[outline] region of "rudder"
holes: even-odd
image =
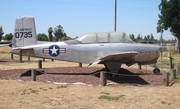
[[[16,20],[14,33],[12,46],[13,48],[26,46],[33,45],[37,44],[37,39],[36,30],[34,17],[30,16],[25,16],[21,17],[17,19]]]

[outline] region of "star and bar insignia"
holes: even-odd
[[[61,53],[66,53],[66,49],[64,48],[60,48],[60,47],[56,45],[52,45],[48,48],[44,48],[43,51],[43,53],[46,53],[44,54],[49,53],[49,55],[55,57],[59,55]]]

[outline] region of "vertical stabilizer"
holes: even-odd
[[[16,20],[14,34],[13,38],[13,42],[12,46],[13,48],[26,46],[30,45],[34,45],[38,43],[37,42],[36,30],[34,17],[28,16],[24,16],[22,17],[21,17],[17,19]]]

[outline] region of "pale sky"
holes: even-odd
[[[37,34],[40,33],[44,33],[48,35],[48,28],[51,27],[55,28],[56,26],[61,25],[64,29],[65,33],[69,36],[73,38],[77,36],[80,36],[87,33],[96,32],[109,32],[114,31],[114,0],[1,0],[0,13],[0,26],[3,26],[4,35],[10,33],[14,33],[15,21],[18,17],[29,15],[27,16],[32,16],[35,18]],[[136,38],[139,33],[144,37],[144,36],[152,33],[156,39],[159,39],[161,33],[157,33],[156,30],[158,19],[158,14],[161,12],[158,10],[158,6],[162,0],[117,0],[117,31],[123,31],[128,35],[133,33]],[[170,39],[174,38],[169,31],[163,33],[164,39]]]

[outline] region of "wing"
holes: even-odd
[[[9,46],[11,44],[0,44],[0,47]]]
[[[11,42],[2,42],[4,41],[0,42],[0,47],[9,46],[10,46]]]
[[[104,57],[102,57],[96,61],[90,64],[89,67],[90,67],[96,64],[106,62],[119,62],[126,63],[131,62],[134,58],[139,52],[135,51],[130,51],[126,52],[122,52],[109,55],[108,55]]]
[[[19,47],[17,48],[13,48],[11,51],[11,53],[18,54],[18,55],[21,54],[27,56],[34,56],[35,54],[34,53],[34,49],[31,47]]]

